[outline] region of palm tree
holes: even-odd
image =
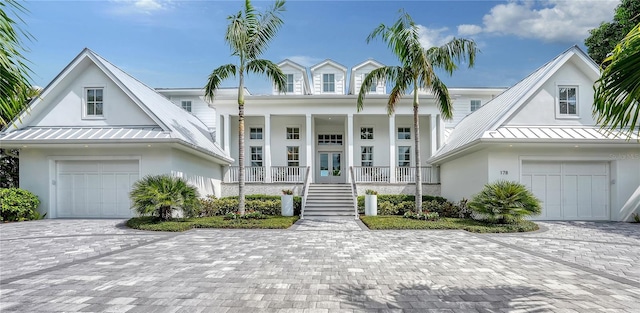
[[[601,76],[594,85],[594,104],[593,111],[598,123],[604,128],[612,131],[618,129],[629,139],[633,133],[640,137],[640,126],[638,122],[640,115],[640,22],[630,31],[603,62],[607,67],[602,71]]]
[[[244,148],[244,75],[250,73],[264,74],[273,82],[278,90],[282,91],[286,90],[286,78],[278,66],[271,61],[259,58],[268,46],[269,42],[273,39],[283,23],[280,16],[284,9],[285,0],[277,0],[273,6],[264,12],[257,12],[251,4],[250,0],[246,0],[244,8],[236,14],[228,17],[229,23],[225,36],[225,41],[229,44],[233,56],[238,57],[238,63],[223,65],[213,70],[205,87],[205,97],[212,101],[216,92],[222,81],[231,76],[238,76],[239,82],[238,93],[239,119],[239,154],[238,158],[239,172],[239,206],[238,210],[242,216],[245,211],[245,192],[244,161],[245,157]]]
[[[452,105],[447,88],[437,75],[434,69],[441,69],[451,75],[461,61],[468,61],[468,66],[473,67],[477,51],[476,43],[471,40],[463,39],[453,39],[449,42],[439,47],[423,47],[420,42],[419,29],[410,16],[401,9],[399,19],[391,26],[380,24],[367,38],[367,43],[380,36],[400,61],[401,65],[397,66],[387,66],[371,71],[364,79],[358,95],[357,104],[358,111],[363,109],[365,96],[372,85],[379,81],[390,81],[394,86],[390,93],[387,105],[387,114],[392,115],[401,98],[412,88],[413,96],[413,121],[415,145],[414,151],[416,168],[415,183],[416,187],[415,196],[416,211],[421,211],[422,201],[422,176],[419,167],[421,163],[420,148],[419,117],[419,89],[430,90],[433,94],[442,115],[445,119],[450,119],[452,115]]]
[[[20,113],[28,101],[30,88],[29,78],[30,70],[26,63],[26,60],[22,53],[26,50],[22,46],[23,38],[32,39],[30,34],[20,29],[18,24],[24,22],[17,16],[17,21],[10,16],[6,9],[10,10],[16,16],[27,11],[20,3],[14,0],[8,0],[4,1],[0,1],[0,104],[0,129],[8,125],[14,117]]]
[[[130,197],[132,201],[133,207],[140,215],[149,215],[154,216],[162,220],[171,220],[174,210],[182,210],[184,216],[188,217],[193,216],[196,209],[200,207],[199,194],[195,187],[187,183],[184,179],[167,175],[159,175],[153,176],[149,175],[135,182],[130,193]]]

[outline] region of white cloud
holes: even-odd
[[[483,23],[482,32],[503,35],[513,35],[524,38],[533,38],[548,42],[565,42],[574,43],[583,41],[589,34],[589,30],[598,26],[601,22],[611,20],[616,6],[621,2],[617,0],[596,0],[572,1],[562,0],[532,1],[515,1],[494,6],[489,13],[483,17]],[[477,31],[480,27],[476,25],[459,25],[458,30],[461,35],[466,31]]]
[[[305,67],[308,67],[316,64],[322,61],[323,59],[307,56],[303,56],[300,55],[296,56],[290,56],[285,58],[288,59],[292,61]]]
[[[150,15],[156,12],[170,9],[171,5],[171,0],[113,0],[111,1],[117,5],[111,12],[122,15],[133,14],[145,14]]]
[[[463,36],[472,36],[482,32],[482,27],[477,25],[467,24],[462,24],[457,27],[458,35]]]
[[[448,28],[445,27],[437,29],[430,29],[422,25],[417,25],[420,38],[420,42],[425,49],[427,49],[436,46],[440,46],[448,42],[453,39],[453,35],[446,35]]]

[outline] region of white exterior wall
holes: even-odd
[[[309,166],[306,163],[306,122],[304,116],[271,116],[271,154],[272,166],[287,166],[287,146],[299,146],[299,161],[300,166]],[[298,140],[292,139],[286,139],[286,127],[298,127],[300,131],[300,136]]]
[[[354,166],[361,166],[361,146],[373,146],[373,166],[389,166],[389,147],[390,143],[389,128],[389,117],[376,115],[354,115],[354,158],[353,162]],[[373,127],[374,135],[374,140],[361,139],[360,132],[361,127]]]
[[[506,126],[520,126],[527,125],[544,126],[577,125],[595,125],[591,109],[593,102],[593,81],[587,76],[572,62],[567,62],[564,66],[557,71],[527,103],[508,121],[502,124]],[[558,85],[578,85],[578,100],[577,109],[578,117],[561,117],[556,114],[558,103]]]
[[[479,192],[487,182],[488,178],[488,151],[482,150],[468,154],[460,158],[446,162],[440,166],[441,184],[441,196],[451,201],[458,201],[464,198],[469,199],[475,194]]]
[[[353,94],[359,94],[362,83],[364,79],[365,75],[376,69],[377,67],[371,64],[366,64],[357,70],[352,72],[354,85],[352,88]],[[369,92],[369,94],[385,94],[386,92],[385,84],[378,82],[376,86],[376,92]]]
[[[140,177],[150,175],[171,173],[171,152],[169,148],[137,148],[133,147],[127,148],[121,147],[95,148],[56,148],[52,149],[24,148],[20,150],[20,188],[26,189],[37,195],[41,202],[38,210],[42,213],[47,213],[48,218],[56,218],[54,198],[55,194],[55,187],[52,182],[55,178],[55,160],[106,160],[121,159],[140,160]]]
[[[250,150],[250,146],[263,146],[263,157],[265,152],[264,149],[265,143],[264,139],[266,130],[265,129],[264,117],[260,116],[245,116],[245,166],[251,166]],[[237,116],[230,117],[230,154],[234,161],[235,162],[231,165],[238,166],[238,158],[239,154],[238,149],[239,144],[238,139],[238,130],[239,125]],[[263,139],[259,140],[253,139],[249,139],[250,133],[250,127],[259,127],[263,128]],[[263,158],[263,165],[264,163],[264,156]]]
[[[196,187],[201,197],[209,195],[221,196],[221,184],[223,176],[221,165],[177,149],[172,149],[171,154],[171,175],[183,178]]]
[[[181,101],[191,101],[191,107],[192,105],[191,113],[200,119],[209,129],[209,131],[215,130],[216,126],[216,112],[214,108],[209,107],[208,103],[204,100],[204,96],[199,96],[187,95],[183,96],[175,95],[166,96],[175,104],[182,109]]]
[[[452,128],[456,126],[463,118],[472,113],[471,108],[471,100],[480,100],[482,106],[493,98],[491,95],[464,95],[464,96],[452,99],[453,101],[453,119],[445,121],[445,127]]]
[[[62,82],[68,84],[68,88],[59,88],[60,93],[47,95],[39,105],[44,110],[36,115],[28,125],[45,127],[66,126],[84,127],[95,126],[99,127],[118,126],[156,126],[157,124],[136,104],[108,77],[94,64],[85,59],[86,64],[75,69],[78,73],[73,80]],[[103,110],[104,118],[96,119],[83,119],[83,110],[86,99],[85,91],[86,87],[100,87],[104,88],[103,94],[104,102]],[[87,69],[81,70],[82,66]]]

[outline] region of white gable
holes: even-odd
[[[351,69],[350,88],[350,94],[358,94],[363,81],[367,74],[376,69],[383,67],[384,65],[374,60],[368,60],[355,66]],[[386,94],[386,84],[383,82],[378,82],[375,91],[370,91],[369,94]]]
[[[313,84],[313,94],[333,94],[344,95],[346,92],[346,67],[343,66],[331,60],[326,60],[311,67],[311,72]],[[329,75],[333,75],[333,83],[329,82],[329,86],[333,85],[333,91],[325,91],[323,79],[325,77],[332,77]]]
[[[294,62],[287,59],[278,64],[284,75],[293,75],[293,92],[286,92],[287,95],[301,95],[310,94],[310,90],[308,80],[308,76],[305,68],[302,66]],[[281,93],[276,89],[274,84],[272,94],[276,95]]]

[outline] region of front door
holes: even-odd
[[[342,163],[342,152],[318,152],[318,163],[316,175],[317,179],[317,183],[345,183],[345,174],[343,170]]]

